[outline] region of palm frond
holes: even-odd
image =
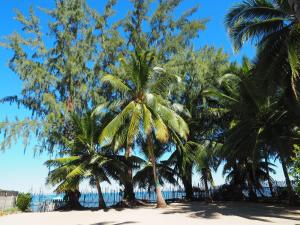
[[[237,51],[242,47],[244,43],[250,39],[255,39],[256,44],[257,44],[262,40],[276,32],[284,28],[286,19],[284,18],[274,18],[270,19],[261,21],[244,21],[240,22],[230,29],[229,34],[233,42],[234,47],[235,51]]]
[[[53,166],[58,167],[56,166],[61,166],[72,163],[79,160],[81,158],[78,156],[71,156],[67,157],[59,158],[48,160],[44,163],[44,164],[49,167]]]
[[[160,142],[165,143],[169,140],[169,133],[168,129],[166,125],[160,117],[156,117],[155,119],[154,117],[154,122],[155,136]]]
[[[132,145],[134,141],[134,139],[137,135],[139,131],[139,127],[142,116],[142,111],[141,113],[142,107],[140,104],[136,103],[135,102],[135,106],[132,112],[130,121],[128,129],[127,139],[127,143],[128,145]]]
[[[108,74],[106,75],[104,75],[101,79],[102,83],[108,83],[116,90],[121,92],[122,93],[126,93],[130,91],[131,89],[119,78],[115,76]]]
[[[130,117],[135,107],[135,103],[136,102],[132,101],[112,120],[106,126],[102,131],[102,132],[99,138],[99,143],[103,145],[103,146],[108,145],[110,144],[113,138],[120,127],[124,124],[126,119]]]
[[[146,135],[147,135],[151,132],[152,128],[153,118],[152,120],[152,115],[150,111],[144,103],[143,106],[143,128]]]

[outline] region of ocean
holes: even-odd
[[[58,194],[44,194],[38,193],[40,194],[32,194],[32,199],[30,209],[34,212],[40,212],[51,211],[54,209],[50,206],[54,201],[61,202],[64,196],[63,194],[56,195]],[[98,193],[82,193],[79,200],[82,206],[87,207],[98,207]],[[107,206],[111,206],[114,205],[122,200],[123,196],[122,192],[113,191],[111,192],[102,193]],[[173,190],[169,191],[161,191],[165,199],[182,199],[185,195],[184,191],[180,190]],[[148,200],[146,201],[155,202],[156,200],[156,192],[136,191],[135,194],[137,199]]]

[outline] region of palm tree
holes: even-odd
[[[156,162],[153,145],[154,138],[160,142],[165,143],[169,140],[169,134],[171,130],[176,133],[182,138],[186,138],[189,131],[187,125],[184,121],[175,111],[171,109],[170,104],[166,99],[168,92],[168,85],[173,81],[171,76],[162,68],[155,66],[155,57],[154,52],[140,50],[130,54],[130,60],[121,59],[120,64],[119,73],[114,75],[105,75],[102,79],[103,84],[108,83],[116,90],[116,94],[122,99],[119,102],[119,109],[118,113],[113,120],[109,122],[100,135],[99,142],[103,145],[111,144],[114,138],[119,135],[120,129],[124,126],[128,127],[128,132],[122,134],[126,142],[126,154],[131,155],[130,150],[132,145],[139,136],[143,136],[146,140],[149,157],[152,164],[153,172],[153,177],[156,185],[157,203],[157,207],[165,207],[166,204],[161,193],[157,171]]]
[[[218,85],[218,78],[224,73],[228,66],[227,55],[220,49],[216,49],[212,47],[205,46],[198,51],[190,50],[186,50],[178,53],[168,64],[170,68],[176,68],[176,72],[180,75],[180,83],[172,88],[172,99],[176,102],[175,106],[188,124],[191,131],[187,141],[183,141],[171,134],[172,141],[177,146],[170,159],[178,172],[183,183],[187,199],[193,199],[193,194],[192,177],[195,166],[195,158],[202,150],[207,141],[217,140],[218,133],[222,128],[221,124],[222,120],[219,119],[223,109],[219,107],[218,102],[208,97],[207,89]],[[178,104],[179,101],[182,105]]]
[[[190,200],[194,197],[192,181],[194,162],[195,153],[199,147],[201,147],[198,143],[190,141],[183,143],[181,139],[176,135],[172,135],[172,142],[176,147],[175,149],[167,161],[167,164],[173,167],[176,172],[180,178],[184,187],[185,193],[185,198]]]
[[[289,3],[292,10],[294,10],[294,14],[296,15],[298,21],[300,22],[300,1],[298,0],[288,0]]]
[[[297,120],[297,118],[293,118],[293,115],[287,113],[282,119],[278,120],[270,127],[268,129],[264,135],[270,144],[270,150],[276,157],[281,163],[284,175],[289,196],[289,203],[294,205],[295,199],[295,195],[293,187],[289,175],[289,168],[291,164],[292,157],[294,157],[293,144],[298,144],[299,142],[298,128],[294,120]]]
[[[175,177],[179,175],[178,174],[172,167],[172,165],[170,165],[168,160],[162,160],[162,159],[172,146],[171,143],[163,144],[159,143],[155,143],[154,147],[154,151],[156,162],[157,171],[160,176],[158,177],[160,185],[162,186],[166,183],[176,185],[178,185],[178,181]],[[149,191],[156,188],[155,182],[152,175],[153,171],[153,165],[150,159],[149,152],[147,151],[142,151],[143,154],[145,159],[143,161],[141,169],[137,172],[133,178],[134,183],[140,187],[138,188],[143,188],[148,190]],[[144,150],[147,148],[141,148]]]
[[[204,185],[205,188],[206,198],[211,199],[211,197],[209,191],[209,184],[214,187],[214,183],[212,175],[212,170],[216,171],[219,165],[219,161],[216,156],[217,156],[217,153],[219,150],[220,145],[216,143],[206,141],[197,152],[196,154],[195,161],[196,169],[200,172],[201,176],[201,180]]]
[[[299,43],[298,41],[300,36],[299,23],[296,18],[296,15],[299,15],[299,1],[275,0],[247,0],[235,5],[226,15],[226,24],[236,52],[241,48],[246,41],[251,40],[256,43],[257,49],[257,64],[256,73],[259,78],[264,80],[261,84],[270,86],[273,84],[277,85],[283,82],[286,84],[286,92],[292,99],[297,100],[297,93],[296,84],[299,75],[300,61],[299,57],[300,53]],[[289,3],[294,7],[290,7]]]
[[[79,177],[77,177],[71,180],[66,181],[66,178],[68,174],[76,168],[76,166],[74,165],[69,165],[69,163],[73,161],[73,159],[69,157],[70,158],[61,158],[54,161],[50,160],[44,163],[50,168],[51,166],[55,166],[56,168],[50,171],[48,175],[46,183],[54,186],[58,185],[55,190],[56,193],[64,193],[65,195],[64,199],[66,203],[65,208],[70,209],[81,209],[82,207],[79,201],[80,195],[79,189],[79,185],[81,180]]]
[[[122,163],[117,159],[115,155],[106,150],[100,149],[100,147],[97,143],[98,137],[100,134],[100,127],[96,117],[89,113],[81,118],[75,114],[71,115],[72,128],[74,133],[74,136],[72,140],[64,139],[64,143],[67,148],[62,151],[65,156],[47,161],[45,164],[50,167],[54,167],[54,169],[49,173],[47,182],[53,185],[58,185],[56,191],[60,193],[66,190],[77,191],[80,182],[85,179],[89,179],[90,183],[97,188],[99,208],[106,208],[106,206],[101,188],[101,182],[107,181],[106,182],[110,183],[110,178],[118,179],[122,165]]]
[[[266,97],[262,92],[261,88],[256,85],[257,80],[253,79],[254,66],[248,61],[244,60],[242,68],[234,71],[234,73],[227,73],[221,80],[223,92],[222,98],[226,99],[231,108],[232,118],[230,125],[226,133],[225,142],[223,146],[223,151],[224,157],[240,157],[242,152],[242,158],[249,157],[248,153],[252,154],[251,158],[255,169],[255,164],[261,151],[262,145],[266,144],[270,148],[269,151],[275,151],[281,161],[285,177],[289,192],[289,198],[292,203],[294,193],[287,170],[287,161],[292,154],[291,148],[293,141],[294,143],[299,139],[292,134],[296,123],[295,116],[286,109],[285,99],[285,95],[278,91],[276,95]]]
[[[263,144],[262,149],[262,154],[264,159],[265,165],[265,170],[267,175],[267,179],[271,196],[274,197],[275,197],[275,194],[273,188],[273,183],[270,175],[269,164],[269,158],[273,157],[274,159],[274,152],[271,152],[270,150],[270,146],[266,144]]]
[[[248,188],[249,198],[255,200],[257,197],[257,191],[263,195],[263,188],[262,183],[266,181],[271,178],[269,173],[275,173],[274,169],[272,168],[273,164],[269,163],[268,162],[267,169],[264,160],[261,159],[254,163],[250,157],[240,158],[228,158],[224,166],[223,173],[226,177],[226,181],[232,184],[236,187],[240,187],[240,193],[244,189]]]

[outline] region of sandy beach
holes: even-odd
[[[185,225],[203,224],[226,225],[238,225],[245,224],[249,225],[270,224],[295,225],[300,225],[300,208],[291,208],[284,206],[274,206],[265,204],[245,203],[226,203],[210,204],[195,202],[187,204],[173,204],[164,209],[156,209],[153,207],[144,207],[133,209],[122,209],[118,210],[114,209],[95,211],[79,211],[59,212],[37,213],[27,213],[5,216],[0,218],[0,225],[112,225],[135,224],[156,225],[160,224]]]

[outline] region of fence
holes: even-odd
[[[3,211],[8,209],[13,208],[16,206],[16,201],[18,193],[19,192],[9,191],[5,191],[1,190],[0,193],[0,211]]]
[[[32,194],[31,210],[35,212],[43,212],[52,211],[64,204],[63,199],[63,195],[50,195],[39,193],[35,194]],[[89,193],[82,192],[79,201],[81,205],[85,207],[90,208],[98,207],[98,194],[93,192]],[[111,190],[105,190],[103,196],[107,206],[111,206],[116,204],[121,201],[123,197],[123,193],[119,191]],[[170,189],[162,191],[163,196],[167,200],[179,199],[183,199],[185,195],[184,190],[177,188],[173,188],[175,189]],[[156,202],[156,195],[155,191],[136,190],[135,193],[136,198],[142,200],[152,203]]]
[[[32,195],[31,210],[37,212],[53,211],[64,204],[63,199],[63,195],[47,195],[40,193]],[[85,207],[90,208],[98,207],[98,194],[94,192],[82,192],[79,201],[81,205]],[[184,190],[180,187],[173,187],[175,188],[163,189],[162,193],[164,197],[167,201],[178,199],[185,199],[185,194]],[[119,191],[106,189],[103,195],[107,206],[111,206],[121,201],[123,197],[123,193]],[[200,200],[205,199],[209,196],[213,196],[217,192],[219,191],[222,186],[218,186],[211,188],[206,193],[201,186],[194,189],[194,197]],[[135,190],[135,195],[137,199],[143,200],[152,203],[156,202],[156,194],[154,190],[149,191],[142,189],[138,189],[140,190]],[[268,198],[272,197],[270,190],[267,183],[262,183],[262,190],[255,190],[258,197]],[[274,194],[278,197],[280,193],[286,186],[285,182],[277,182],[273,181],[273,188]],[[243,191],[244,196],[247,197],[248,193],[247,189]]]

